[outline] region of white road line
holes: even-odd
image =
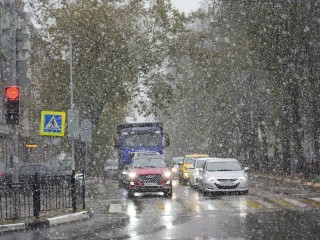
[[[304,208],[302,207],[307,207],[308,205],[303,203],[299,201],[294,199],[284,198],[283,200],[292,204],[296,206],[300,207]]]

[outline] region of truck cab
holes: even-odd
[[[163,132],[163,123],[159,122],[145,122],[141,123],[125,123],[117,125],[117,137],[115,140],[115,146],[118,150],[119,162],[119,179],[127,179],[122,176],[122,172],[127,172],[123,171],[125,166],[127,166],[131,164],[134,157],[138,155],[137,152],[144,152],[157,153],[162,157],[164,147],[169,146],[170,142],[169,138],[167,134]]]

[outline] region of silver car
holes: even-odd
[[[203,194],[219,192],[238,192],[244,194],[248,194],[248,174],[245,172],[250,168],[243,168],[238,160],[233,158],[208,158],[205,163],[202,169],[200,169],[199,182],[198,184],[199,192],[202,192]]]
[[[195,167],[191,170],[189,182],[190,182],[190,186],[193,188],[196,188],[198,186],[198,182],[200,173],[200,169],[203,169],[203,166],[207,159],[211,159],[209,158],[199,158],[195,161],[194,166]]]

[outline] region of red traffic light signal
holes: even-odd
[[[19,123],[19,112],[20,88],[17,86],[9,86],[5,87],[5,104],[6,110],[5,115],[7,124],[14,125],[18,125]]]
[[[20,88],[17,86],[9,86],[5,87],[5,94],[6,100],[10,102],[14,101],[18,101],[20,97]]]

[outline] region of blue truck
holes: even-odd
[[[122,170],[123,168],[131,163],[134,153],[139,152],[157,152],[161,155],[163,155],[163,148],[170,145],[170,140],[167,134],[163,132],[163,123],[159,122],[144,122],[140,123],[125,123],[117,125],[117,137],[115,140],[115,146],[118,150],[119,162],[119,170]]]

